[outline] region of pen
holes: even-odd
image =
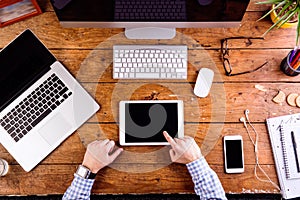
[[[295,65],[294,67],[293,65],[293,69],[298,70],[299,70],[300,65],[300,61],[298,61]]]
[[[298,46],[297,46],[292,50],[289,61],[291,63],[294,56],[296,52],[297,50],[298,52]]]
[[[295,65],[300,57],[300,51],[299,50],[294,54],[296,55],[292,58],[292,62],[289,64],[293,67]]]
[[[298,158],[297,149],[297,145],[295,139],[294,133],[295,132],[291,131],[291,136],[293,145],[294,151],[296,162],[297,170],[299,174],[300,171],[299,162]]]

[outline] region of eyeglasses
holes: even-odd
[[[264,38],[260,37],[229,37],[231,38],[226,38],[221,40],[221,52],[222,56],[221,56],[223,64],[224,69],[227,76],[233,76],[245,74],[250,73],[256,71],[260,69],[268,63],[268,61],[267,61],[260,66],[256,68],[255,69],[237,73],[232,73],[232,67],[231,65],[228,56],[229,58],[228,40],[239,40],[243,39],[246,40],[246,46],[250,46],[252,44],[252,40],[264,40]]]

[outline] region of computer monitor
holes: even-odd
[[[250,0],[51,0],[52,4],[60,22],[63,27],[121,28],[125,28],[125,34],[128,38],[135,39],[166,39],[174,37],[176,33],[175,28],[211,28],[234,27],[239,26],[246,10]]]

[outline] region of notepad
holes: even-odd
[[[278,179],[280,184],[282,197],[286,199],[300,197],[300,173],[298,170],[299,159],[300,137],[300,113],[296,114],[288,115],[278,117],[270,118],[266,120],[274,158]]]

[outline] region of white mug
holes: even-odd
[[[3,159],[0,158],[0,176],[4,176],[8,173],[9,169],[9,166],[7,161]]]

